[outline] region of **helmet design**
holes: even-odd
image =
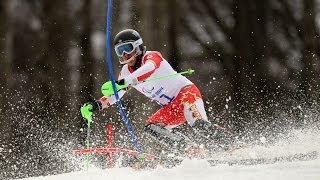
[[[143,43],[142,39],[138,32],[132,29],[127,29],[120,32],[115,36],[114,41],[115,51],[119,59],[120,64],[125,64],[133,60],[134,58],[143,53],[144,49],[142,45]],[[122,58],[125,52],[127,54],[131,54],[131,53],[136,50],[136,54],[130,58],[124,61]]]

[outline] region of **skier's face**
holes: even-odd
[[[133,52],[129,54],[125,53],[124,54],[122,57],[123,62],[124,61],[127,61],[128,59],[133,58],[133,60],[132,60],[126,64],[130,65],[128,66],[134,66],[134,65],[136,61],[136,57],[132,57],[136,55],[136,50],[133,51]]]

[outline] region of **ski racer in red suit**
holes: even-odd
[[[180,128],[180,132],[174,131],[183,125],[189,126],[203,137],[213,136],[214,132],[210,129],[211,124],[208,120],[200,91],[195,84],[182,75],[179,75],[154,81],[150,81],[142,83],[136,83],[147,79],[176,73],[169,63],[163,57],[158,51],[146,51],[142,39],[137,31],[131,29],[127,29],[120,32],[116,35],[114,40],[115,50],[120,62],[123,66],[118,79],[116,82],[118,85],[131,84],[131,87],[137,90],[147,97],[161,105],[161,108],[146,121],[145,126],[145,132],[155,139],[170,145],[176,146],[180,149],[185,149],[194,143],[183,131],[184,128]],[[108,107],[116,102],[115,95],[107,96],[103,96],[98,100],[85,104],[81,110],[82,114],[86,119],[86,113],[97,110],[101,110]],[[126,93],[127,89],[123,89],[118,92],[120,98]],[[91,118],[92,112],[89,117]]]

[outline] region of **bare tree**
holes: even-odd
[[[80,37],[81,54],[82,52],[80,69],[81,75],[81,89],[80,93],[81,92],[80,96],[81,100],[80,102],[85,102],[91,100],[93,100],[94,86],[93,71],[94,73],[94,59],[91,53],[91,43],[90,39],[91,31],[91,25],[90,4],[91,6],[90,0],[85,0],[80,14],[82,17],[82,29]]]
[[[8,77],[10,77],[10,61],[8,53],[8,47],[7,45],[9,41],[8,39],[9,31],[8,33],[9,25],[9,15],[6,13],[8,12],[7,7],[7,1],[1,1],[0,4],[0,21],[2,22],[2,26],[0,28],[0,65],[1,63],[0,70],[0,87],[2,94],[1,92],[0,99],[0,105],[1,109],[0,112],[4,110],[4,106],[8,103],[7,93],[8,89]]]
[[[316,22],[316,16],[314,6],[315,8],[315,4],[314,0],[304,0],[303,3],[304,9],[302,21],[302,25],[303,29],[302,34],[302,39],[304,47],[302,51],[303,57],[304,68],[302,74],[302,89],[309,100],[312,96],[317,98],[319,91],[319,77],[320,72],[318,67],[320,66],[319,57],[319,43],[320,39],[317,30],[315,20]]]
[[[234,46],[234,60],[235,68],[232,80],[233,80],[234,92],[239,108],[245,107],[255,106],[261,102],[261,95],[264,89],[263,84],[266,80],[266,71],[265,71],[266,59],[268,59],[268,55],[265,47],[267,46],[266,23],[267,16],[266,15],[266,11],[268,8],[268,1],[258,2],[247,0],[249,1],[235,1],[234,6],[235,27],[233,32],[234,32],[232,37]]]
[[[179,28],[178,23],[179,25],[179,19],[180,15],[179,12],[178,3],[175,1],[168,0],[167,2],[167,6],[166,8],[168,12],[169,12],[167,17],[168,21],[168,59],[173,68],[177,70],[181,70],[181,64],[180,52],[179,47],[177,41],[178,40]]]

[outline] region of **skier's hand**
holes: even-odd
[[[112,82],[110,81],[108,81],[102,85],[101,90],[103,95],[105,96],[109,96],[114,94],[113,88],[112,86]],[[130,85],[125,84],[124,79],[120,79],[122,80],[119,80],[115,82],[117,92],[118,91],[122,89],[126,88]]]
[[[122,86],[123,85],[125,85],[125,80],[123,79],[119,79],[121,80],[116,80],[115,83]]]
[[[101,103],[99,101],[95,100],[95,101],[90,102],[83,105],[80,109],[82,117],[86,119],[88,122],[89,123],[93,122],[92,121],[93,111],[98,110],[102,109],[101,108]]]

